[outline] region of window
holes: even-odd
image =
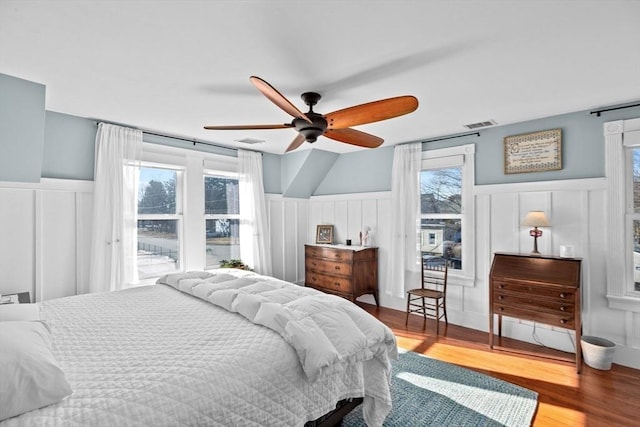
[[[634,147],[627,150],[630,164],[628,178],[630,182],[633,204],[633,211],[629,213],[631,228],[628,233],[633,236],[633,290],[640,293],[640,148]]]
[[[420,205],[421,209],[420,228],[420,248],[424,263],[448,263],[452,275],[470,279],[468,283],[473,283],[473,202],[472,194],[474,174],[474,144],[423,152],[420,180]]]
[[[640,254],[640,118],[636,119],[622,120],[604,123],[606,166],[606,225],[607,229],[606,258],[607,299],[610,308],[636,312],[640,312]]]
[[[204,177],[206,259],[206,267],[215,267],[223,260],[240,259],[239,224],[239,186],[237,177],[233,174],[228,174],[217,172]]]
[[[158,167],[138,167],[139,187],[138,202],[137,241],[138,253],[137,260],[138,274],[140,278],[154,277],[180,269],[180,240],[182,215],[181,214],[181,180],[182,175],[181,171]]]

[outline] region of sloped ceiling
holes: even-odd
[[[493,119],[500,125],[640,99],[639,1],[547,0],[399,0],[289,1],[285,0],[201,1],[127,1],[1,0],[0,5],[0,72],[47,85],[46,109],[234,147],[246,146],[239,139],[250,138],[265,141],[250,148],[280,155],[296,135],[292,129],[257,131],[204,131],[203,125],[288,123],[292,118],[266,99],[248,81],[252,74],[266,79],[300,109],[306,111],[299,94],[316,90],[324,96],[314,110],[324,113],[383,98],[409,94],[419,98],[419,110],[409,115],[357,128],[385,139],[384,146],[465,132],[463,125]],[[339,153],[362,149],[322,137],[312,146],[306,143],[299,150],[314,148]]]

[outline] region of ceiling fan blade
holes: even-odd
[[[327,129],[324,134],[326,137],[349,144],[367,148],[375,148],[380,146],[384,141],[382,138],[360,131],[348,128],[343,129]]]
[[[299,147],[305,140],[305,136],[302,134],[298,134],[294,140],[292,142],[287,148],[284,153],[292,151]]]
[[[204,126],[204,129],[211,130],[248,130],[271,129],[280,129],[293,127],[293,125],[285,123],[286,124],[261,125],[224,125],[220,126],[212,125]]]
[[[278,91],[268,83],[262,79],[256,76],[251,76],[250,79],[251,83],[266,97],[283,110],[295,118],[301,118],[311,123],[313,122]]]
[[[336,111],[325,115],[328,125],[328,129],[344,129],[353,126],[375,122],[396,117],[413,112],[418,108],[418,100],[413,96],[400,96],[376,101],[359,105]]]

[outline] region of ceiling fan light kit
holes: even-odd
[[[236,130],[293,128],[299,133],[285,151],[289,152],[297,148],[304,142],[314,143],[321,135],[337,141],[366,148],[376,148],[384,142],[383,138],[350,128],[354,126],[385,120],[407,114],[416,110],[418,106],[418,99],[413,96],[402,96],[380,100],[358,105],[323,115],[312,110],[321,98],[321,94],[314,92],[305,92],[301,96],[305,104],[309,106],[309,111],[305,114],[267,82],[259,77],[251,76],[250,81],[261,93],[275,104],[294,118],[291,123],[264,125],[226,125],[220,126],[212,125],[203,127],[208,130]]]

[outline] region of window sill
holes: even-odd
[[[627,311],[632,312],[640,313],[640,298],[636,297],[628,296],[617,296],[607,295],[608,303],[609,308],[614,309]]]

